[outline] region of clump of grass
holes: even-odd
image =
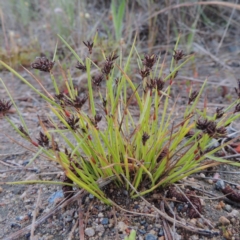
[[[239,166],[240,164],[213,156],[221,147],[213,146],[212,140],[226,137],[226,126],[239,117],[239,98],[226,109],[217,109],[215,114],[211,115],[207,114],[206,107],[202,110],[197,107],[206,82],[202,86],[199,91],[190,90],[188,102],[183,108],[180,120],[175,117],[179,107],[171,99],[171,90],[176,81],[177,72],[186,64],[193,59],[192,55],[186,56],[182,51],[177,49],[178,41],[173,51],[173,55],[170,67],[171,71],[167,76],[163,76],[163,64],[159,56],[152,53],[141,57],[137,51],[134,42],[125,61],[118,53],[106,53],[102,51],[104,60],[102,65],[96,65],[92,58],[97,48],[97,37],[91,42],[84,42],[89,53],[84,62],[64,39],[60,37],[76,58],[78,69],[86,73],[88,90],[81,95],[74,85],[70,74],[66,82],[67,91],[61,92],[52,72],[54,71],[54,62],[45,58],[36,60],[32,67],[50,74],[56,94],[51,96],[48,92],[43,93],[39,91],[24,78],[6,64],[0,61],[4,66],[24,82],[45,100],[55,117],[47,116],[46,120],[38,119],[42,128],[37,139],[32,139],[22,117],[22,126],[18,127],[4,114],[6,118],[20,135],[35,147],[37,154],[41,153],[51,160],[60,164],[65,174],[65,180],[62,184],[69,190],[74,186],[84,189],[106,203],[111,205],[111,200],[106,196],[98,184],[100,180],[111,179],[118,185],[128,189],[132,198],[152,192],[156,188],[170,185],[194,173],[219,164],[226,163]],[[134,71],[130,66],[131,61],[138,62],[141,82],[136,84],[132,77]],[[62,142],[55,142],[56,138],[61,138]],[[93,67],[97,73],[92,74]]]

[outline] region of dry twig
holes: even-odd
[[[38,214],[39,208],[41,204],[41,199],[42,189],[41,186],[38,192],[38,196],[35,208],[33,215],[31,230],[30,240],[31,238],[32,240],[34,236],[35,226],[36,218]]]

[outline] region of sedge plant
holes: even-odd
[[[84,189],[107,204],[111,204],[111,200],[106,196],[99,183],[107,179],[115,182],[117,187],[123,187],[128,190],[132,198],[149,193],[158,188],[168,186],[192,174],[220,164],[230,164],[239,166],[240,164],[235,162],[218,157],[214,154],[223,146],[214,146],[211,141],[221,139],[227,136],[226,128],[231,122],[239,118],[240,104],[238,99],[225,109],[217,109],[215,114],[208,114],[206,106],[199,110],[198,105],[207,80],[198,91],[191,90],[186,105],[181,107],[181,112],[177,117],[178,107],[172,98],[171,92],[177,79],[177,73],[184,66],[193,59],[192,55],[186,56],[178,48],[178,41],[174,49],[168,75],[163,75],[165,65],[156,54],[148,54],[143,56],[138,52],[134,42],[125,59],[120,53],[105,53],[102,49],[103,62],[97,65],[93,59],[94,52],[98,50],[97,46],[97,36],[91,41],[84,42],[88,56],[83,60],[60,35],[60,39],[68,47],[78,62],[76,66],[86,77],[88,88],[84,93],[80,93],[73,82],[70,72],[66,73],[65,83],[67,91],[61,91],[53,73],[54,69],[54,62],[45,58],[39,58],[31,67],[48,73],[51,77],[55,94],[51,94],[41,85],[42,91],[38,90],[26,79],[2,61],[0,63],[37,93],[45,101],[51,113],[44,120],[39,117],[39,122],[42,129],[37,138],[31,136],[22,116],[18,111],[22,125],[17,127],[6,114],[12,104],[2,100],[0,104],[1,112],[19,134],[33,145],[37,153],[45,156],[51,161],[57,162],[62,168],[65,174],[65,182],[52,182],[64,185],[64,190],[71,190],[73,186]],[[139,67],[138,71],[141,81],[135,81],[132,62],[137,62]],[[42,181],[23,182],[24,183],[45,183]],[[11,95],[10,97],[13,105],[17,108]],[[62,141],[56,142],[57,137]],[[2,79],[3,86],[7,89]]]

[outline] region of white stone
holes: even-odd
[[[94,236],[95,234],[95,230],[92,228],[86,228],[85,230],[85,234],[90,237]]]
[[[124,222],[120,221],[120,223],[119,221],[117,226],[119,230],[119,232],[124,232],[128,227]]]

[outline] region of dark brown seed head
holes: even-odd
[[[214,137],[217,133],[218,136],[217,129],[217,124],[216,122],[205,119],[204,120],[200,119],[196,122],[196,128],[201,130],[204,132],[202,133],[207,133],[210,137]]]
[[[150,137],[145,131],[142,136],[142,142],[144,146],[145,146],[145,145],[147,141]]]
[[[1,100],[0,101],[0,116],[3,115],[3,116],[7,113],[8,113],[10,109],[12,106],[11,102],[10,101],[6,101],[3,99]]]
[[[58,94],[55,94],[55,98],[59,100],[64,100],[65,96],[63,92],[62,92]]]
[[[225,127],[220,127],[216,129],[216,136],[213,137],[217,138],[222,138],[227,136],[227,131]]]
[[[107,101],[104,97],[102,100],[102,104],[104,108],[105,108],[107,104]]]
[[[153,55],[145,55],[144,59],[142,59],[143,65],[147,68],[152,69],[152,68],[157,60],[157,58],[155,54],[151,54]]]
[[[157,161],[158,164],[168,153],[168,149],[167,148],[163,148],[165,149],[162,149],[160,154],[158,156],[156,161]]]
[[[50,72],[54,65],[54,62],[53,62],[49,60],[45,57],[37,57],[34,63],[31,64],[31,67],[35,69],[37,69],[44,72]]]
[[[148,76],[149,76],[150,72],[151,71],[147,68],[140,70],[140,74],[142,78],[143,79]]]
[[[206,133],[211,137],[213,137],[215,135],[217,128],[216,129],[217,124],[213,121],[209,121],[208,124],[207,128],[204,130],[202,131],[205,133]]]
[[[237,93],[239,99],[240,97],[240,80],[238,78],[238,87],[236,88],[234,88],[236,93]]]
[[[92,77],[92,81],[94,85],[99,86],[97,87],[101,86],[101,83],[104,79],[104,75],[102,74],[95,76]]]
[[[120,78],[116,78],[115,81],[116,86],[118,86],[119,82],[120,84],[121,79]]]
[[[65,99],[64,103],[67,105],[74,107],[78,109],[82,109],[81,108],[85,103],[87,101],[88,97],[87,95],[83,95],[85,96],[77,97],[73,100]]]
[[[94,118],[95,122],[97,123],[101,121],[102,117],[100,114],[96,114]]]
[[[107,63],[108,62],[112,62],[118,58],[118,57],[119,56],[114,53],[111,54],[107,57],[106,58]]]
[[[106,74],[104,75],[108,76],[113,68],[113,62],[111,61],[106,61],[102,70],[101,70],[103,74]]]
[[[208,127],[209,123],[210,122],[206,119],[198,119],[196,123],[196,128],[200,130],[204,130]]]
[[[233,113],[240,112],[240,103],[238,103],[235,107],[235,109]]]
[[[73,115],[71,116],[66,119],[66,121],[72,130],[75,131],[79,128],[79,118]]]
[[[82,64],[79,62],[78,62],[76,66],[76,68],[83,71],[83,72],[86,71],[86,66]]]
[[[198,96],[199,92],[195,91],[193,91],[189,97],[188,104],[191,104],[196,98]]]
[[[151,91],[156,88],[156,80],[154,79],[150,79],[148,83],[147,81],[146,87],[147,85],[147,88]]]
[[[224,114],[224,112],[222,110],[225,108],[223,107],[219,107],[221,108],[217,108],[216,111],[216,119],[217,119],[221,118]]]
[[[93,44],[94,43],[88,42],[90,41],[84,42],[83,40],[84,45],[88,48],[89,54],[92,54]]]
[[[49,148],[49,140],[47,136],[48,135],[46,135],[40,131],[39,136],[39,138],[37,140],[39,145],[45,148]]]
[[[177,62],[182,59],[185,55],[183,52],[183,50],[174,50],[174,55],[173,56],[175,61]]]
[[[155,80],[157,89],[158,91],[162,91],[164,86],[164,81],[160,78],[156,78]]]
[[[65,146],[64,152],[66,155],[66,156],[70,158],[71,156],[71,152],[69,151],[68,150]]]
[[[30,136],[29,135],[23,127],[23,126],[20,125],[18,128],[19,130],[25,137],[30,138]]]
[[[195,133],[193,130],[192,130],[188,131],[188,133],[183,137],[189,138],[193,137]]]

